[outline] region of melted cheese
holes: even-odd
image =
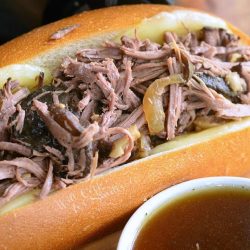
[[[17,208],[19,208],[31,203],[36,200],[39,194],[39,190],[37,189],[32,191],[31,191],[22,195],[21,195],[7,203],[2,207],[1,206],[0,212],[0,216],[1,216]]]
[[[4,83],[6,82],[9,77],[13,80],[18,80],[20,84],[20,86],[25,86],[31,89],[35,87],[37,83],[37,79],[41,71],[42,72],[44,73],[44,81],[46,85],[52,81],[52,76],[49,70],[38,66],[35,66],[27,64],[13,64],[7,66],[0,69],[0,88],[2,88]]]
[[[175,151],[180,150],[180,149],[189,147],[195,144],[200,144],[223,136],[227,134],[236,132],[247,128],[250,127],[250,119],[248,116],[247,118],[243,118],[239,121],[228,122],[228,123],[219,126],[204,130],[200,132],[192,133],[187,134],[178,136],[174,139],[168,142],[159,145],[152,149],[149,154],[152,155],[171,151]]]
[[[124,35],[131,36],[129,37],[134,37],[136,29],[136,35],[141,39],[145,39],[147,38],[154,42],[161,43],[163,42],[163,34],[167,31],[174,32],[179,35],[184,35],[190,31],[194,32],[200,30],[205,26],[223,28],[229,30],[225,21],[219,18],[212,16],[208,14],[185,10],[179,10],[170,13],[166,12],[162,12],[150,18],[144,19],[140,24],[124,33]]]

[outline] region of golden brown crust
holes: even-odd
[[[172,11],[181,8],[177,7],[170,7],[166,5],[147,5],[147,8],[143,5],[135,5],[133,6],[121,6],[95,10],[70,17],[36,29],[9,42],[0,47],[0,67],[2,67],[11,64],[25,62],[41,54],[65,45],[69,45],[80,38],[95,36],[113,31],[125,29],[130,27],[140,22],[144,18],[152,16],[162,11]],[[61,39],[53,41],[48,41],[51,35],[60,29],[75,24],[80,24],[80,27],[76,29]]]
[[[249,166],[250,156],[249,137],[250,139],[250,127],[241,131],[226,135],[202,144],[197,144],[187,148],[173,152],[167,153],[142,161],[138,161],[129,166],[113,172],[73,186],[55,193],[49,197],[24,208],[20,209],[0,218],[0,246],[8,246],[9,249],[30,249],[30,245],[34,249],[67,249],[85,242],[98,232],[105,230],[108,226],[128,216],[136,208],[151,196],[165,188],[172,185],[183,181],[200,177],[225,175],[234,176],[249,176],[250,172]]]
[[[130,165],[60,191],[44,199],[8,214],[0,218],[0,248],[15,249],[67,249],[85,242],[114,223],[128,217],[136,208],[152,195],[169,186],[183,181],[200,177],[222,175],[249,176],[250,146],[249,148],[250,128],[220,137],[201,144],[197,144],[181,150],[166,153],[140,161],[135,162]],[[59,21],[35,30],[0,47],[0,66],[27,61],[36,56],[63,45],[68,45],[76,39],[92,36],[111,31],[130,27],[139,22],[144,18],[154,15],[161,11],[172,11],[177,8],[159,5],[137,6],[125,6],[93,11]],[[75,30],[64,38],[54,42],[48,43],[49,36],[60,28],[80,22],[81,28]],[[239,35],[250,45],[250,40],[245,34],[230,26]]]
[[[131,6],[122,6],[112,7],[104,9],[100,9],[75,15],[35,29],[30,32],[25,34],[10,41],[0,47],[0,68],[11,64],[20,63],[25,63],[33,60],[33,59],[63,46],[69,46],[77,40],[92,37],[111,32],[126,29],[137,24],[144,18],[150,17],[162,11],[172,12],[176,10],[186,9],[178,6],[156,5],[135,5]],[[76,24],[80,24],[80,26],[61,39],[52,41],[49,39],[52,34],[61,29]],[[232,25],[228,24],[231,29],[243,39],[243,42],[249,43],[250,38]]]

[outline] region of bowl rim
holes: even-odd
[[[245,177],[223,176],[209,177],[195,179],[183,182],[176,185],[170,187],[158,193],[148,200],[137,209],[130,218],[126,224],[122,232],[118,243],[117,250],[132,250],[133,248],[134,242],[145,221],[146,218],[163,205],[165,205],[176,199],[180,195],[184,195],[193,191],[202,190],[206,190],[211,188],[222,187],[242,187],[246,188],[250,190],[250,179]]]

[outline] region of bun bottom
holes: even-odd
[[[202,177],[215,176],[250,176],[250,149],[249,145],[250,127],[239,131],[224,135],[201,144],[195,144],[189,147],[150,157],[145,160],[140,160],[115,170],[111,174],[107,173],[91,180],[86,181],[57,192],[44,199],[0,217],[0,247],[8,246],[8,249],[67,249],[82,245],[100,235],[111,231],[130,216],[136,208],[153,195],[170,186],[188,180]]]

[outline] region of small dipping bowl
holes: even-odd
[[[175,200],[189,195],[193,192],[200,191],[207,191],[222,187],[228,188],[232,188],[245,189],[250,191],[250,179],[246,178],[236,177],[210,177],[204,178],[196,179],[178,184],[167,189],[157,194],[144,203],[141,207],[139,207],[129,220],[124,228],[120,237],[118,245],[117,250],[130,250],[134,249],[134,244],[136,241],[138,236],[145,225],[147,225],[147,220],[150,215],[155,215],[162,207],[167,208],[168,204],[172,204]]]

